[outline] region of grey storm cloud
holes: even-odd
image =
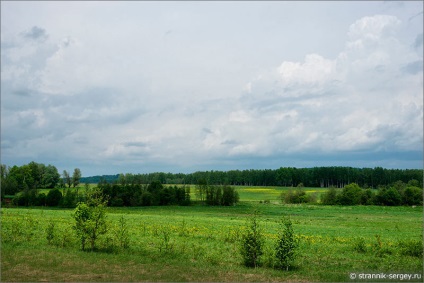
[[[141,147],[143,148],[149,145],[145,142],[128,142],[124,143],[125,146],[132,147]]]
[[[413,45],[415,49],[417,49],[422,48],[423,44],[423,33],[419,34],[416,37]]]
[[[31,29],[25,32],[23,32],[23,36],[26,38],[39,41],[45,41],[48,37],[46,30],[37,26],[33,26]]]
[[[423,68],[423,60],[419,60],[407,64],[406,66],[402,67],[402,70],[405,72],[412,74],[416,74],[420,72],[422,72]]]

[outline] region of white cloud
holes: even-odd
[[[362,10],[344,8],[329,19],[327,10],[309,9],[295,17],[287,11],[303,11],[292,2],[246,3],[246,8],[234,2],[223,13],[222,3],[193,4],[189,3],[155,4],[145,2],[126,4],[112,2],[103,5],[65,3],[66,9],[59,9],[52,3],[37,6],[37,14],[31,17],[14,10],[15,18],[2,10],[1,58],[2,122],[2,156],[13,165],[16,155],[23,160],[48,156],[53,160],[88,164],[87,168],[98,166],[119,166],[131,163],[134,169],[151,164],[166,165],[170,168],[195,168],[202,165],[220,168],[220,162],[228,162],[237,167],[255,163],[259,157],[266,161],[310,154],[334,154],[355,151],[422,151],[422,90],[423,82],[422,61],[422,25],[418,25],[421,15],[409,20],[410,14],[400,8],[399,16],[382,15],[378,4],[360,3]],[[298,26],[297,33],[290,27],[294,20]],[[330,27],[333,31],[331,41],[326,36]],[[369,14],[368,7],[375,16],[355,17]],[[10,10],[13,4],[7,3],[5,7]]]
[[[359,47],[363,48],[367,45],[362,43],[379,42],[383,38],[394,36],[398,30],[399,25],[400,26],[401,22],[396,16],[386,15],[376,15],[372,16],[364,17],[358,20],[349,27],[348,35],[351,42],[357,42]]]
[[[281,83],[286,86],[290,86],[292,84],[323,84],[329,80],[333,80],[337,78],[335,71],[335,62],[331,60],[328,60],[317,54],[308,54],[305,58],[305,63],[293,62],[283,62],[278,69],[278,71],[281,76]]]

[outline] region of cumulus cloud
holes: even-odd
[[[336,80],[336,66],[334,61],[328,60],[317,54],[309,54],[305,56],[305,60],[303,63],[297,62],[290,62],[284,61],[278,69],[278,73],[280,74],[280,81],[283,85],[288,86],[299,84],[323,84],[330,80]]]
[[[398,151],[421,150],[423,137],[420,128],[423,122],[422,99],[422,59],[410,47],[410,42],[401,42],[397,37],[402,22],[395,17],[387,15],[377,15],[372,17],[361,18],[351,25],[347,33],[348,37],[345,49],[340,51],[336,58],[325,58],[317,54],[307,54],[302,62],[285,61],[272,71],[268,71],[247,84],[245,93],[239,101],[239,108],[230,114],[227,122],[223,126],[218,126],[220,135],[215,138],[235,140],[239,143],[229,150],[229,154],[269,154],[303,152],[315,152],[382,151],[389,153]]]

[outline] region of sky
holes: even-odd
[[[423,2],[353,1],[272,1],[200,2],[190,1],[151,2],[141,1],[68,2],[54,1],[1,1],[1,162],[9,166],[26,164],[32,161],[55,165],[60,172],[80,168],[83,176],[124,173],[177,172],[187,173],[208,170],[274,169],[282,167],[349,166],[356,167],[423,168]]]

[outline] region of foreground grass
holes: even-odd
[[[99,242],[99,252],[83,252],[79,250],[78,242],[72,230],[72,210],[60,209],[2,209],[2,281],[109,281],[203,281],[249,282],[278,281],[302,282],[307,281],[351,281],[348,274],[355,272],[422,273],[423,263],[422,258],[401,254],[396,243],[402,240],[422,240],[422,207],[392,207],[360,206],[350,207],[328,206],[260,204],[249,201],[233,207],[208,207],[204,206],[174,207],[108,208],[108,216],[111,232]],[[301,238],[301,245],[294,269],[289,272],[272,269],[272,247],[281,215],[291,215],[295,232]],[[254,208],[260,210],[260,223],[266,238],[266,246],[262,268],[252,269],[243,267],[238,250],[240,236],[244,231],[247,218]],[[130,249],[122,249],[113,244],[113,229],[121,215],[126,221],[130,237]],[[50,221],[56,223],[56,234],[52,245],[47,245],[45,229]],[[354,249],[358,236],[365,240],[365,252],[359,252]],[[383,253],[376,253],[375,248],[377,242],[378,235]]]

